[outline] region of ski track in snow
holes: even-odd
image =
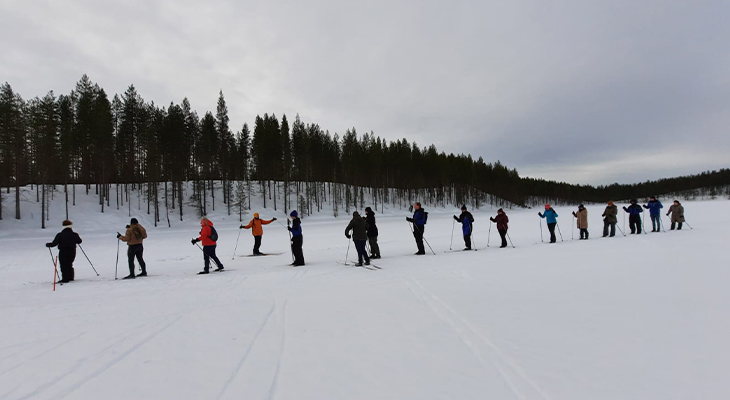
[[[276,304],[274,303],[262,322],[251,341],[244,352],[241,356],[236,366],[228,379],[223,385],[220,391],[216,397],[218,400],[222,399],[231,384],[238,376],[250,353],[254,347],[258,338],[271,319],[272,315],[274,315],[276,308]]]
[[[162,327],[154,331],[140,340],[136,342],[126,350],[89,374],[74,384],[68,389],[58,394],[56,398],[62,399],[74,392],[93,379],[113,367],[133,353],[149,342],[183,318],[183,315],[180,315],[163,324]],[[108,346],[102,354],[108,349],[112,348],[112,346]],[[133,333],[123,339],[122,341],[133,335]],[[69,373],[74,371],[69,370]],[[81,363],[83,359],[78,362]]]

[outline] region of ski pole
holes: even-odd
[[[685,224],[691,228],[689,229],[693,229],[690,224],[688,224],[686,220],[684,220],[684,224]]]
[[[491,232],[492,222],[490,221],[488,237],[487,247],[491,247],[489,245],[491,237]]]
[[[573,214],[574,223],[573,224],[571,231],[571,240],[574,240],[574,231],[576,223],[575,218],[576,220],[575,214]]]
[[[647,234],[644,221],[646,219],[641,215],[643,214],[638,214],[640,215],[642,229],[644,234]],[[643,211],[641,212],[643,213]]]
[[[505,232],[505,233],[509,240],[511,245],[512,245],[513,248],[515,248],[514,244],[512,243],[511,238],[507,232]]]
[[[237,246],[240,238],[241,232],[240,228],[239,231],[239,233],[237,238],[235,248],[234,246],[234,251],[233,255],[232,260],[235,260],[235,255],[237,250]]]
[[[426,238],[425,235],[422,234],[422,238],[426,243],[431,251],[432,251],[433,255],[436,255],[435,251],[433,251],[433,250]]]
[[[290,219],[287,219],[287,230],[289,235],[290,241],[290,251],[293,263],[295,262],[295,256],[293,250],[293,237],[291,231],[289,231]],[[281,222],[280,224],[283,226],[283,225]]]
[[[54,260],[54,256],[53,256],[51,248],[49,247],[48,249],[52,262],[54,265],[55,272],[56,276],[60,276],[59,272],[58,274],[57,257],[55,262]],[[54,277],[54,279],[54,292],[55,290],[55,283],[56,281]]]
[[[205,251],[203,249],[197,242],[195,243],[198,248],[203,252]]]
[[[561,238],[561,242],[564,241],[562,235],[561,231],[560,230],[559,225],[556,220],[556,226],[559,232]]]
[[[118,242],[116,259],[115,272],[115,280],[117,280],[118,268],[119,255],[120,247],[120,240],[118,237]]]
[[[542,218],[538,221],[540,221],[540,228],[541,238],[541,242],[544,242],[543,237]]]
[[[453,220],[452,221],[452,228],[451,237],[450,246],[449,250],[452,250],[453,240],[453,238],[455,223],[457,221]]]
[[[472,245],[472,246],[474,249],[474,251],[477,251],[476,246],[476,245],[473,234],[473,226],[471,226],[470,229],[470,234]]]
[[[347,265],[349,254],[350,245],[352,241],[353,240],[348,239],[348,245],[346,255],[345,261],[345,265]]]
[[[626,229],[626,212],[624,212],[623,217],[624,215],[623,220],[623,227],[625,231]]]
[[[79,244],[79,248],[83,251],[82,252],[96,274],[98,277],[99,275],[99,274],[94,267],[93,264],[88,257],[85,252],[81,244]]]
[[[624,237],[626,236],[626,235],[622,229],[621,231],[621,227],[617,225],[616,226]]]

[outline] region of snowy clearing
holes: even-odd
[[[249,258],[253,242],[250,231],[242,231],[236,258],[232,259],[238,228],[237,218],[210,215],[220,235],[217,252],[227,271],[198,277],[203,264],[201,251],[189,242],[199,231],[195,219],[169,227],[154,228],[143,216],[139,218],[150,234],[144,245],[149,277],[115,282],[116,233],[129,221],[125,210],[101,215],[96,210],[74,220],[85,250],[101,275],[97,277],[79,250],[75,265],[77,281],[52,290],[53,265],[45,245],[60,229],[60,219],[53,220],[49,229],[41,232],[36,221],[2,221],[0,229],[0,398],[5,399],[476,399],[730,399],[730,345],[730,293],[727,289],[728,201],[684,202],[689,230],[601,239],[601,206],[589,206],[590,241],[571,241],[573,208],[556,207],[564,243],[540,244],[538,210],[508,211],[513,248],[500,249],[496,227],[492,227],[490,247],[486,249],[491,209],[476,210],[474,242],[479,251],[448,253],[454,210],[431,210],[425,235],[437,255],[413,256],[416,248],[403,210],[377,215],[383,259],[375,261],[382,271],[341,265],[348,245],[343,233],[349,217],[319,216],[303,219],[305,267],[292,268],[286,229],[276,223],[264,227],[262,251],[284,254]],[[123,242],[119,259],[119,278],[127,274],[126,247]],[[254,210],[285,223],[284,213]],[[454,249],[463,246],[458,225],[454,231]]]

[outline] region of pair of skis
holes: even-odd
[[[365,268],[371,270],[381,270],[382,268],[378,266],[371,263],[370,265],[364,265],[366,264],[358,265],[346,262],[338,261],[336,263],[347,266],[352,266]]]

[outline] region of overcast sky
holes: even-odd
[[[589,184],[626,183],[730,167],[730,23],[730,1],[615,0],[536,1],[344,1],[340,0],[240,1],[132,0],[118,1],[86,0],[66,1],[0,0],[0,82],[6,81],[26,99],[54,90],[56,94],[69,93],[84,72],[109,93],[122,93],[132,82],[144,99],[164,106],[187,97],[201,115],[207,110],[214,111],[219,89],[225,92],[233,130],[266,112],[318,123],[324,129],[341,134],[351,127],[392,140],[404,137],[423,146],[433,143],[443,152],[466,153],[517,168],[521,175]]]

